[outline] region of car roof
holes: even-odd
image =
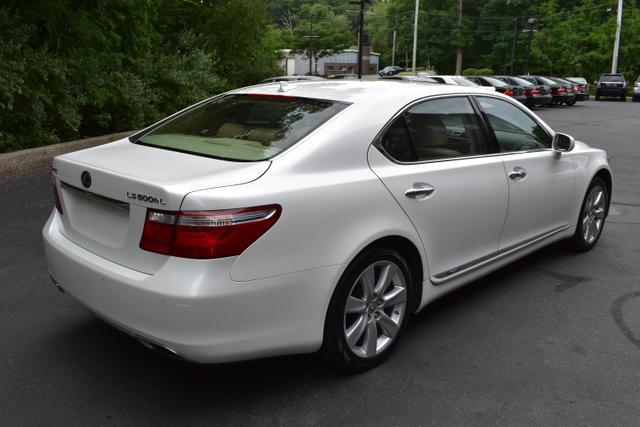
[[[362,103],[377,99],[394,98],[402,102],[409,102],[424,97],[445,94],[470,93],[487,94],[486,90],[467,86],[432,84],[404,80],[381,79],[377,80],[336,80],[310,81],[300,84],[296,82],[286,83],[270,83],[246,87],[231,91],[230,94],[253,94],[302,97],[352,103]]]

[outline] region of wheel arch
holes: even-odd
[[[597,177],[601,178],[604,181],[607,188],[607,195],[609,196],[607,202],[606,211],[605,215],[608,215],[612,197],[612,176],[609,170],[605,168],[601,168],[593,175],[592,181]]]
[[[413,242],[407,238],[399,235],[388,235],[377,239],[369,243],[353,256],[347,265],[349,265],[362,254],[374,248],[393,249],[399,252],[407,262],[414,287],[414,294],[411,303],[411,312],[415,312],[418,308],[422,299],[424,275],[423,258],[419,250]]]

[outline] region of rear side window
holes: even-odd
[[[483,109],[494,132],[501,152],[524,151],[551,148],[552,137],[534,120],[528,115],[517,107],[505,101],[496,98],[478,97],[478,101]]]
[[[265,160],[275,156],[293,145],[333,116],[345,108],[349,104],[322,100],[282,96],[246,95],[228,95],[216,98],[165,123],[138,138],[135,142],[140,144],[229,160],[238,161],[256,161]]]
[[[452,158],[484,154],[493,152],[487,144],[481,124],[467,97],[456,97],[427,101],[413,106],[406,111],[387,129],[380,142],[383,149],[394,159],[405,162]]]

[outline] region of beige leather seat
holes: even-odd
[[[241,124],[235,123],[224,123],[218,130],[216,136],[220,138],[241,138],[246,135],[249,129],[245,126]]]
[[[219,128],[216,136],[220,138],[232,138],[241,139],[258,142],[266,146],[270,146],[272,142],[281,139],[281,134],[279,129],[275,128],[255,128],[236,123],[225,123]]]
[[[424,160],[437,158],[456,157],[462,155],[459,151],[447,148],[448,140],[448,135],[445,125],[439,117],[432,115],[412,115],[408,122],[418,158],[420,160]]]

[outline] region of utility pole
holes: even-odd
[[[362,79],[362,59],[363,55],[364,33],[364,15],[365,3],[370,0],[352,0],[348,3],[353,4],[359,4],[360,7],[359,12],[359,17],[358,28],[359,26],[358,35],[358,79]]]
[[[455,74],[457,75],[461,75],[462,73],[463,49],[461,45],[457,48],[456,61],[456,70]],[[459,18],[458,22],[461,29],[462,28],[463,16],[463,0],[459,0]]]
[[[365,0],[360,0],[359,24],[358,45],[358,79],[362,79],[362,64],[364,36],[364,14]]]
[[[395,65],[395,57],[396,39],[396,30],[394,29],[393,33],[392,52],[392,66]]]
[[[412,66],[412,74],[416,76],[416,64],[417,38],[418,24],[419,4],[419,0],[415,0],[415,9],[414,26],[413,43]]]
[[[513,34],[512,45],[511,60],[510,73],[513,77],[514,73],[515,53],[516,48],[517,26],[517,18],[513,18]]]
[[[528,33],[528,46],[525,67],[525,74],[529,75],[529,69],[531,50],[533,33],[534,32],[533,25],[534,23],[535,25],[536,19],[534,18],[529,18],[527,22],[529,27],[527,31]]]
[[[318,36],[314,36],[313,33],[313,16],[312,14],[309,18],[310,26],[310,34],[305,36],[305,38],[308,38],[310,42],[309,57],[309,75],[313,75],[313,64],[314,50],[313,41],[314,39],[320,37]]]
[[[617,25],[615,37],[614,48],[613,53],[611,73],[617,73],[619,49],[622,22],[623,0],[618,0],[617,19]]]

